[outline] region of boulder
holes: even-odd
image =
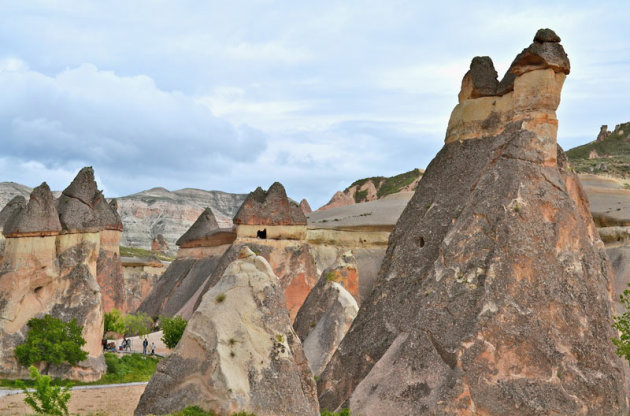
[[[102,203],[105,200],[102,194],[98,189],[94,177],[94,170],[90,167],[84,167],[79,172],[72,182],[62,193],[57,202],[57,209],[59,212],[59,219],[65,233],[98,232],[104,228],[99,214],[104,210]],[[100,205],[98,212],[94,209],[96,205]]]
[[[527,72],[516,72],[514,91],[499,98],[487,97],[465,100],[454,111],[452,117],[462,117],[461,107],[483,111],[492,102],[502,106],[502,116],[485,113],[492,119],[478,124],[467,116],[460,118],[457,133],[448,131],[446,144],[429,165],[418,188],[394,228],[376,285],[318,382],[320,406],[331,410],[346,407],[363,416],[390,414],[491,415],[565,415],[624,414],[628,411],[628,393],[622,363],[610,341],[616,335],[611,326],[613,282],[611,267],[591,217],[586,196],[556,142],[557,122],[555,112],[569,61],[562,66],[537,63]]]
[[[229,265],[218,283],[204,295],[202,302],[190,321],[179,343],[171,355],[162,361],[139,401],[135,414],[140,415],[169,413],[194,405],[219,414],[228,414],[241,411],[251,412],[257,415],[319,415],[315,385],[299,340],[292,328],[278,280],[266,260],[245,247],[236,260]]]
[[[319,376],[336,350],[357,314],[359,307],[356,300],[344,287],[348,274],[356,275],[357,264],[351,252],[346,252],[338,257],[334,265],[324,271],[316,286],[311,290],[297,315],[293,325],[295,331],[302,342],[311,370],[315,376]]]
[[[470,69],[465,75],[462,81],[462,86],[459,98],[460,102],[465,99],[496,95],[498,83],[498,75],[495,69],[492,61],[490,57],[486,56],[482,57],[474,57],[471,63]]]
[[[306,218],[299,206],[288,198],[285,189],[279,182],[274,182],[266,193],[259,186],[254,192],[250,193],[244,203],[240,207],[233,220],[234,224],[239,225],[306,225]]]
[[[4,226],[8,219],[14,215],[18,212],[26,208],[26,200],[23,196],[19,195],[9,201],[0,212],[0,232],[4,231]]]
[[[28,202],[24,208],[18,203],[12,209],[13,214],[5,220],[3,230],[4,237],[35,236],[47,236],[60,234],[61,226],[53,200],[52,194],[48,185],[44,182],[33,190],[31,194]]]

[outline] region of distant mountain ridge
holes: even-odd
[[[209,191],[191,188],[186,188],[174,191],[170,191],[164,188],[158,187],[126,196],[117,198],[118,204],[118,210],[123,223],[123,232],[121,242],[123,246],[140,248],[150,250],[152,241],[158,234],[162,234],[164,238],[168,243],[170,254],[175,253],[177,248],[175,242],[194,222],[207,206],[212,208],[219,222],[225,226],[231,226],[233,217],[247,195],[243,194],[235,194],[219,191]],[[33,188],[12,182],[0,182],[0,209],[6,205],[15,195],[23,195],[27,200]]]
[[[407,172],[390,177],[379,176],[366,178],[355,181],[347,188],[343,191],[337,191],[327,204],[317,210],[322,211],[333,208],[350,205],[357,203],[372,201],[380,199],[390,195],[402,192],[413,192],[417,187],[418,183],[424,172],[423,170],[417,168]]]
[[[599,134],[596,139],[591,142],[566,151],[568,157],[574,170],[579,173],[602,174],[625,179],[630,177],[630,122],[617,125],[612,132],[608,130],[606,125],[602,126]]]

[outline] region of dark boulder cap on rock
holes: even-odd
[[[7,220],[17,212],[18,212],[26,207],[26,201],[24,197],[19,195],[11,199],[0,212],[0,231],[2,231]]]
[[[239,209],[234,218],[234,224],[241,225],[306,225],[306,218],[298,204],[288,198],[284,186],[278,182],[274,182],[267,192],[258,187],[254,192],[250,193]]]
[[[560,37],[556,35],[554,31],[550,29],[539,29],[534,38],[534,42],[517,55],[504,77],[499,84],[497,91],[497,95],[503,95],[514,90],[514,81],[517,76],[533,70],[551,68],[557,73],[570,74],[570,63],[567,55],[564,49],[560,43]]]
[[[71,183],[63,192],[57,203],[57,207],[61,224],[64,232],[70,233],[85,232],[97,232],[105,229],[122,231],[122,222],[117,212],[107,202],[101,191],[99,191],[94,177],[94,172],[92,167],[84,167],[79,172]]]
[[[5,221],[3,234],[7,237],[35,236],[58,235],[62,229],[51,191],[46,182],[33,189],[28,202],[23,208],[15,209],[12,215]]]
[[[232,228],[220,228],[213,212],[210,208],[206,208],[191,227],[177,240],[176,244],[183,248],[189,247],[212,246],[231,243],[236,239],[236,234]]]

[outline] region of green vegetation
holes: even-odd
[[[321,416],[351,416],[351,414],[350,410],[346,408],[347,409],[343,409],[338,412],[332,412],[325,410],[324,409],[321,413]]]
[[[366,201],[367,201],[367,195],[368,191],[366,190],[357,190],[355,193],[354,198],[356,203],[360,203]]]
[[[147,258],[156,258],[160,260],[172,262],[175,258],[158,252],[152,252],[152,251],[134,247],[130,247],[120,246],[120,256],[128,257]]]
[[[161,339],[169,349],[173,349],[177,344],[181,338],[185,329],[187,325],[188,321],[179,316],[176,316],[172,318],[164,317],[161,318],[162,325],[163,335]]]
[[[141,354],[125,354],[121,357],[114,353],[105,353],[105,360],[107,367],[107,372],[100,380],[92,382],[76,382],[68,380],[56,378],[51,381],[51,385],[56,386],[91,385],[101,385],[134,382],[141,382],[150,380],[154,373],[160,358],[149,356],[145,356]],[[21,385],[31,388],[36,386],[35,381],[31,380],[0,380],[0,386],[10,388],[21,388]]]
[[[580,173],[604,173],[624,178],[630,177],[630,123],[622,124],[603,140],[593,142],[568,150],[566,153],[575,172]],[[592,152],[595,157],[590,159]]]
[[[626,310],[626,312],[621,315],[613,316],[613,326],[619,333],[619,338],[612,339],[613,344],[617,347],[616,353],[621,357],[623,357],[630,362],[630,290],[626,289],[620,296],[620,301]]]
[[[388,178],[380,176],[367,178],[358,180],[352,183],[346,190],[347,191],[355,185],[358,189],[369,181],[373,183],[377,190],[377,198],[379,199],[385,196],[399,192],[404,188],[408,186],[424,174],[418,169],[414,169],[411,171],[407,172]],[[359,203],[367,200],[367,190],[357,190],[354,195],[355,202]]]
[[[217,303],[221,303],[225,300],[226,296],[224,293],[220,293],[222,294],[217,295],[215,299]]]
[[[24,402],[34,410],[37,414],[59,416],[68,416],[68,410],[67,404],[71,397],[70,386],[63,387],[59,386],[52,386],[50,377],[46,375],[41,375],[33,365],[29,367],[30,376],[34,381],[33,389],[36,391],[30,392],[24,382],[18,381],[18,386],[24,391],[25,397]]]
[[[123,315],[122,312],[116,309],[112,309],[112,311],[105,314],[105,320],[104,329],[105,333],[112,332],[129,336],[143,336],[149,334],[153,327],[153,321],[146,313],[140,312],[133,314],[129,314]]]
[[[145,356],[141,354],[126,354],[121,357],[114,353],[105,353],[105,359],[107,367],[107,372],[96,384],[111,384],[149,381],[155,372],[159,359],[152,356]]]
[[[327,273],[326,271],[325,277],[327,281],[335,282],[337,278],[337,274],[333,271],[328,271]]]
[[[391,177],[386,179],[382,185],[378,188],[377,195],[379,199],[387,195],[396,193],[401,191],[404,187],[408,186],[417,179],[422,176],[422,174],[419,169],[414,169],[414,170]]]
[[[51,363],[56,365],[67,363],[74,365],[87,358],[88,353],[80,348],[87,343],[82,336],[83,327],[77,324],[76,319],[66,323],[49,315],[46,315],[42,318],[32,318],[27,323],[29,330],[26,341],[15,349],[14,353],[17,360],[21,365],[29,366],[35,363],[44,362],[48,364],[46,371]]]

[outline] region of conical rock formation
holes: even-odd
[[[428,167],[415,194],[393,230],[378,281],[318,383],[320,407],[331,409],[348,406],[362,416],[390,414],[401,415],[439,414],[444,415],[605,415],[627,413],[627,392],[621,362],[612,345],[612,271],[590,215],[588,201],[556,141],[557,120],[554,115],[569,62],[554,34],[544,30],[510,68],[508,75],[513,76],[513,90],[502,95],[472,97],[469,80],[463,83],[459,103],[452,114],[445,145]]]
[[[244,248],[236,261],[230,264],[219,282],[205,294],[201,304],[194,314],[176,348],[170,356],[161,362],[141,398],[135,415],[170,413],[188,406],[196,405],[219,414],[229,414],[240,411],[251,412],[259,416],[282,415],[318,415],[315,385],[299,340],[292,328],[278,281],[267,261]]]
[[[259,187],[255,191],[250,193],[244,203],[242,204],[234,218],[234,224],[241,225],[306,225],[306,218],[299,206],[288,198],[285,190],[282,184],[275,182],[266,192]]]
[[[293,326],[303,345],[305,353],[314,376],[319,376],[330,360],[357,315],[359,308],[356,300],[344,287],[344,278],[350,274],[357,276],[357,264],[351,252],[347,252],[340,255],[332,266],[324,271],[320,279],[316,285],[310,292],[297,315]]]
[[[52,194],[48,185],[44,182],[33,190],[30,196],[29,201],[24,208],[14,208],[13,213],[6,221],[3,228],[3,233],[5,237],[29,236],[42,236],[57,235],[61,230],[58,214],[55,208]]]

